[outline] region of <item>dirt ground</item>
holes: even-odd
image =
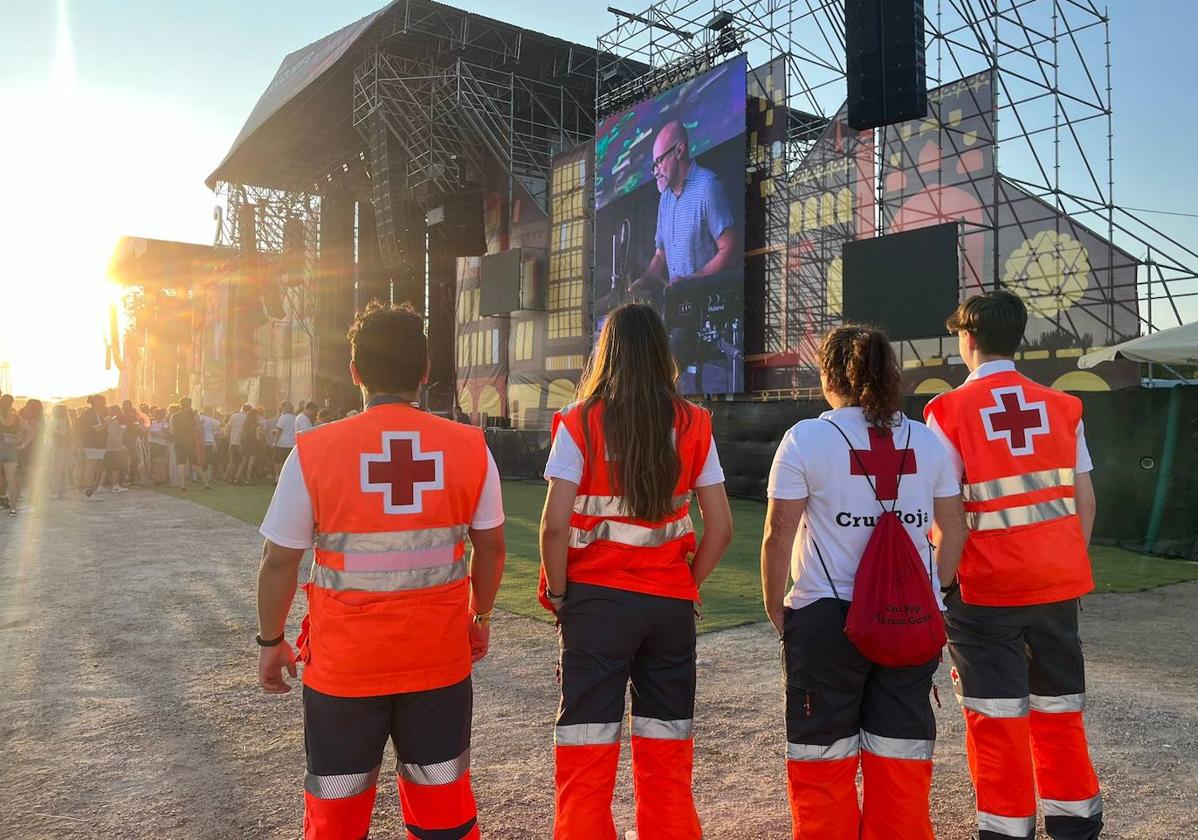
[[[253,586],[260,541],[250,526],[203,507],[145,490],[60,503],[15,519],[0,516],[0,758],[0,838],[298,838],[300,834],[303,761],[298,690],[281,699],[260,693],[255,678]],[[1095,596],[1086,600],[1082,627],[1088,644],[1091,741],[1104,789],[1109,838],[1198,838],[1198,694],[1196,680],[1198,582],[1141,594]],[[708,838],[787,838],[789,828],[784,789],[784,739],[777,641],[759,624],[701,637],[695,790]],[[489,838],[548,838],[552,811],[552,729],[556,640],[550,625],[501,615],[495,622],[492,654],[477,668],[473,762],[483,835]],[[964,761],[961,719],[943,669],[937,680],[942,700],[933,802],[939,838],[969,838],[973,807]],[[403,837],[392,772],[383,773],[372,837]],[[632,826],[626,748],[614,811],[621,831]]]

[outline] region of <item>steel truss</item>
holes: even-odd
[[[508,188],[517,182],[545,209],[551,157],[593,137],[593,53],[546,37],[533,42],[523,30],[423,0],[409,0],[391,9],[377,26],[378,36],[354,74],[353,123],[369,147],[373,179],[387,178],[391,193],[427,209],[439,196],[483,184],[483,175],[497,163],[508,176]],[[388,220],[380,217],[380,229],[389,229]]]
[[[217,224],[214,245],[226,255],[225,271],[238,271],[244,254],[256,251],[261,282],[276,282],[279,268],[289,248],[297,251],[300,277],[281,285],[285,318],[280,321],[270,321],[262,328],[270,332],[260,338],[259,359],[262,363],[261,374],[294,385],[296,360],[309,359],[305,366],[309,380],[313,374],[311,362],[315,344],[315,287],[319,241],[320,196],[313,194],[220,182],[215,191],[218,203],[213,216]],[[255,242],[248,242],[238,221],[245,206],[255,207]],[[288,242],[286,232],[288,221],[297,219],[302,223],[302,242]]]
[[[931,89],[988,69],[993,75],[996,97],[992,202],[974,228],[990,231],[996,247],[985,268],[985,282],[998,285],[1003,277],[998,255],[1000,180],[1009,181],[1113,243],[1109,269],[1076,305],[1105,325],[1106,335],[1081,336],[1064,316],[1058,322],[1063,341],[1104,343],[1124,339],[1114,325],[1121,316],[1149,332],[1184,322],[1181,301],[1198,297],[1198,254],[1115,201],[1109,16],[1090,0],[925,0],[928,85]],[[781,59],[786,67],[786,105],[792,114],[834,115],[845,95],[845,29],[843,0],[662,0],[635,14],[620,13],[617,25],[598,39],[596,111],[602,113],[704,69],[710,57],[736,45],[748,54],[750,67]],[[786,261],[790,179],[819,134],[821,125],[808,119],[789,119],[785,143],[760,151],[749,167],[769,166],[777,176],[776,200],[766,201],[766,265],[763,346],[748,351],[774,354],[795,350],[814,324],[832,325],[839,315],[829,304],[827,291],[787,280]],[[1115,247],[1134,255],[1134,284],[1113,279],[1117,267],[1131,268]],[[918,342],[902,348],[911,355],[940,354],[939,342]],[[874,222],[885,233],[887,206],[879,199]],[[809,384],[811,370],[795,370],[794,386]],[[731,13],[731,24],[717,29],[716,12]],[[639,80],[628,68],[638,63],[651,67]],[[883,142],[875,143],[877,172],[882,172]]]

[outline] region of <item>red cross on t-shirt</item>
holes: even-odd
[[[897,501],[901,475],[908,475],[917,473],[916,452],[912,449],[896,450],[892,433],[871,426],[868,430],[871,449],[862,450],[854,449],[850,450],[850,475],[872,477],[878,500],[883,501]]]
[[[421,495],[425,489],[438,489],[442,483],[442,452],[425,453],[420,450],[418,433],[384,433],[381,453],[362,454],[362,489],[366,492],[378,492],[384,495],[384,509],[389,513],[412,513],[421,510]]]

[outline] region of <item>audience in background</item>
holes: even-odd
[[[12,395],[0,395],[0,509],[15,514],[19,502],[38,504],[42,498],[62,499],[72,488],[90,498],[101,486],[119,494],[136,485],[173,485],[183,489],[202,478],[206,489],[218,478],[231,485],[248,485],[263,477],[277,478],[278,470],[294,446],[297,433],[360,412],[335,410],[327,399],[323,408],[313,401],[303,401],[298,415],[291,401],[280,402],[277,413],[270,414],[262,407],[246,403],[226,414],[210,405],[197,414],[187,396],[166,408],[144,402],[136,406],[130,399],[109,407],[103,395],[88,396],[86,408],[78,410],[60,402],[48,412],[41,400],[31,399],[17,412]]]
[[[287,400],[280,404],[278,417],[273,432],[271,442],[273,446],[273,464],[274,478],[277,483],[280,469],[293,448],[295,444],[297,418],[292,403]]]

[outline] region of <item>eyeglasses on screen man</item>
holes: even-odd
[[[656,175],[664,161],[669,155],[677,151],[681,148],[682,144],[681,142],[677,142],[659,156],[652,161],[651,166],[651,172]]]

